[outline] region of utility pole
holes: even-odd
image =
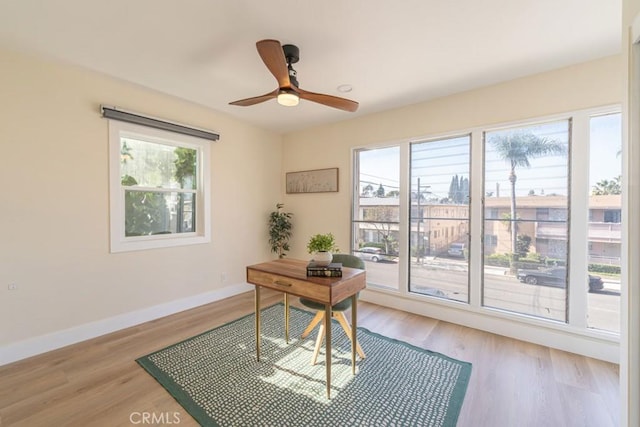
[[[420,265],[423,254],[424,239],[422,239],[420,235],[421,231],[421,224],[423,221],[423,213],[421,207],[421,200],[422,196],[421,185],[421,178],[417,178],[417,211],[416,215],[417,219],[417,245],[416,262]],[[424,188],[431,188],[428,185]],[[425,194],[431,193],[426,191],[425,191]]]

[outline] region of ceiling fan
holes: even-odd
[[[231,102],[230,105],[245,106],[250,106],[276,98],[281,105],[294,106],[298,104],[300,98],[335,108],[355,113],[358,107],[358,102],[343,98],[306,91],[300,88],[297,79],[297,73],[292,67],[299,59],[299,48],[290,44],[281,45],[277,40],[266,39],[257,42],[256,46],[259,54],[268,69],[278,82],[278,88],[272,92],[259,96]]]

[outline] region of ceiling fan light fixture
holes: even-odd
[[[310,92],[301,89],[298,83],[296,71],[290,66],[299,60],[299,49],[293,45],[282,45],[278,40],[266,39],[256,42],[258,53],[265,65],[278,83],[277,89],[262,95],[231,102],[228,104],[245,107],[257,104],[277,98],[277,102],[284,106],[298,106],[300,98],[316,103],[349,112],[355,112],[358,108],[358,102],[326,94]],[[343,85],[339,90],[347,92],[351,89],[351,85]]]
[[[295,106],[299,104],[299,98],[298,94],[291,90],[281,89],[277,96],[277,101],[280,105],[287,106]]]

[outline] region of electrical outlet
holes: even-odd
[[[220,281],[221,283],[225,283],[227,280],[227,274],[228,273],[224,272],[220,274]]]
[[[13,291],[18,290],[18,284],[14,283],[10,283],[8,286],[8,290]]]

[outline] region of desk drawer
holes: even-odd
[[[247,274],[247,281],[252,284],[266,287],[267,288],[284,292],[294,295],[312,299],[321,302],[330,302],[330,290],[329,286],[302,280],[291,278],[285,276],[248,269]]]

